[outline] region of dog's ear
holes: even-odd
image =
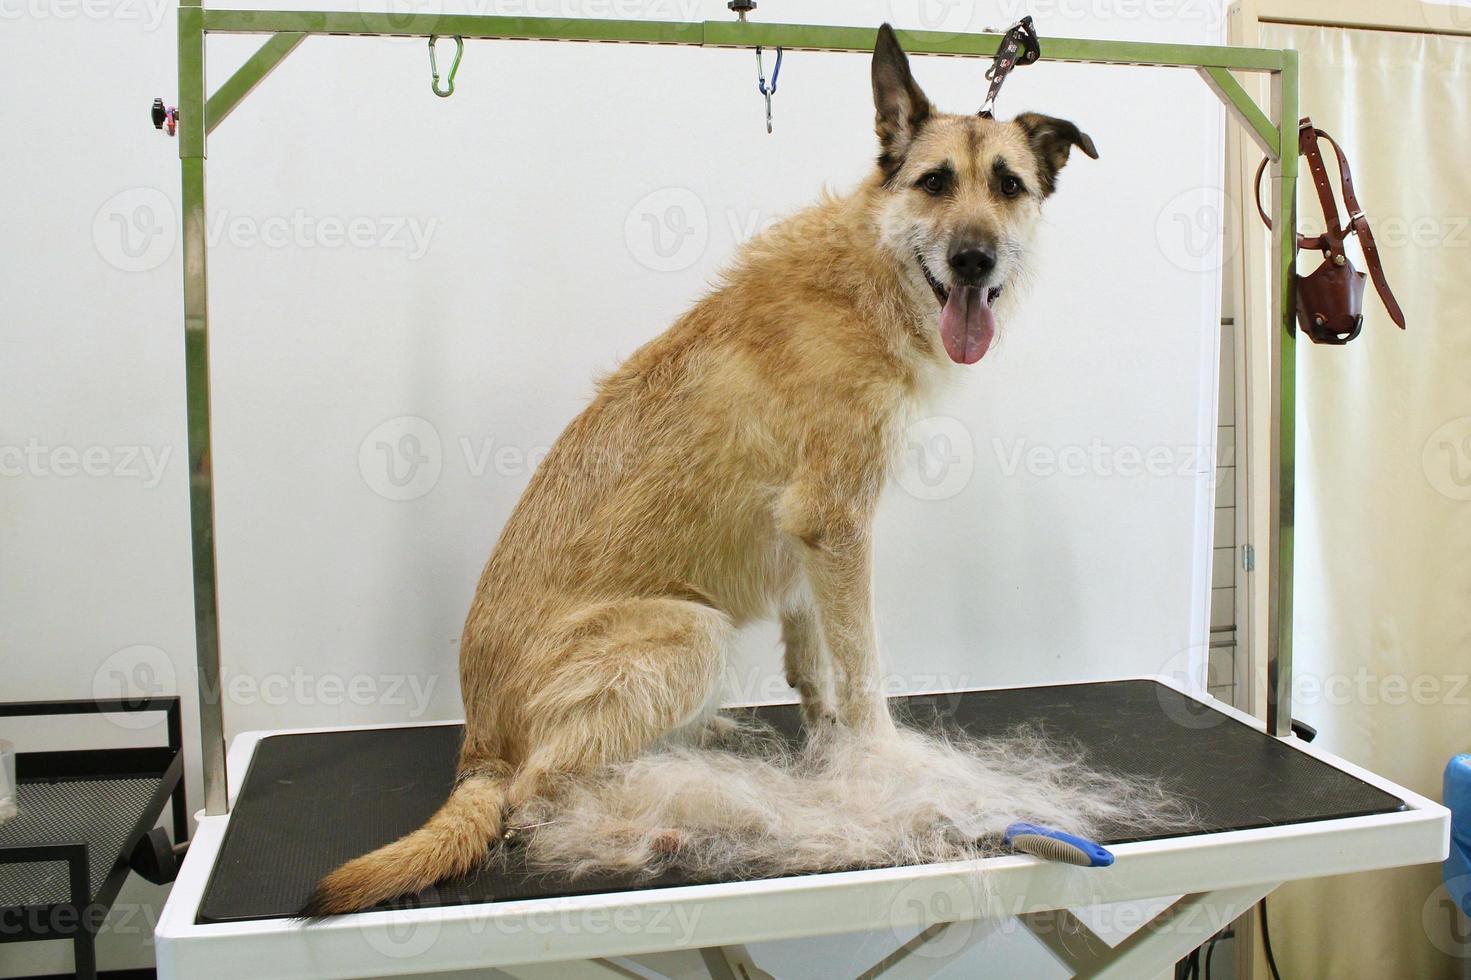
[[[1055,187],[1056,175],[1068,161],[1071,147],[1076,146],[1091,158],[1098,159],[1098,154],[1091,138],[1071,122],[1037,113],[1025,113],[1016,117],[1015,122],[1024,132],[1037,159],[1044,194],[1051,194]]]
[[[876,114],[876,129],[881,148],[879,163],[887,182],[902,165],[908,146],[933,110],[929,101],[911,74],[907,57],[901,47],[891,26],[886,22],[879,29],[871,66],[871,75]]]

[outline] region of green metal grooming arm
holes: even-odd
[[[179,150],[182,166],[182,236],[194,598],[206,812],[212,816],[228,810],[216,584],[213,487],[209,463],[211,437],[205,182],[207,137],[308,35],[323,35],[593,42],[845,52],[872,51],[875,29],[726,21],[685,22],[323,11],[205,9],[201,0],[181,0],[178,22]],[[1295,340],[1292,270],[1295,261],[1297,156],[1295,150],[1298,113],[1298,60],[1296,51],[1048,37],[1043,51],[1046,61],[1194,69],[1271,160],[1272,191],[1267,207],[1273,220],[1271,278],[1272,328],[1269,332],[1272,410],[1269,471],[1271,512],[1266,573],[1269,579],[1267,701],[1267,731],[1284,738],[1291,733]],[[993,58],[1003,35],[897,31],[905,51],[917,55]],[[261,34],[266,42],[211,96],[204,75],[208,34]],[[1267,73],[1270,78],[1270,107],[1260,108],[1232,72]]]

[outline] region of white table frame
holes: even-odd
[[[359,913],[309,925],[285,919],[205,925],[194,921],[231,815],[203,817],[155,931],[160,979],[256,980],[265,965],[282,980],[447,973],[495,968],[521,980],[636,977],[635,965],[667,977],[754,980],[769,976],[752,962],[746,944],[840,933],[891,930],[897,948],[859,976],[899,980],[928,977],[997,930],[1026,928],[1076,977],[1146,978],[1168,968],[1284,881],[1436,862],[1446,857],[1451,816],[1443,806],[1292,737],[1284,743],[1403,799],[1408,808],[1400,812],[1115,845],[1116,863],[1109,869],[1082,869],[1018,855],[965,862],[544,899]],[[1181,896],[1115,946],[1101,939],[1071,909],[1161,897]],[[265,737],[298,732],[250,732],[233,740],[228,763],[234,799],[258,744]],[[1184,691],[1222,713],[1264,731],[1264,723],[1202,694]],[[1174,678],[1149,678],[1183,691]],[[984,881],[987,898],[979,898],[976,881]]]

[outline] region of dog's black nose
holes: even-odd
[[[996,254],[994,248],[987,245],[967,244],[953,249],[948,258],[949,265],[957,278],[962,284],[975,285],[981,283],[996,265]]]

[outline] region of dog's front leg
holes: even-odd
[[[816,481],[793,485],[782,497],[780,520],[781,528],[798,541],[821,632],[833,669],[837,718],[858,731],[881,733],[893,730],[881,684],[880,668],[872,610],[871,503],[834,493],[834,487]]]
[[[784,650],[784,664],[788,683],[799,693],[805,721],[809,728],[835,722],[837,717],[833,702],[830,662],[824,651],[816,610],[809,604],[791,606],[781,613],[781,631]]]

